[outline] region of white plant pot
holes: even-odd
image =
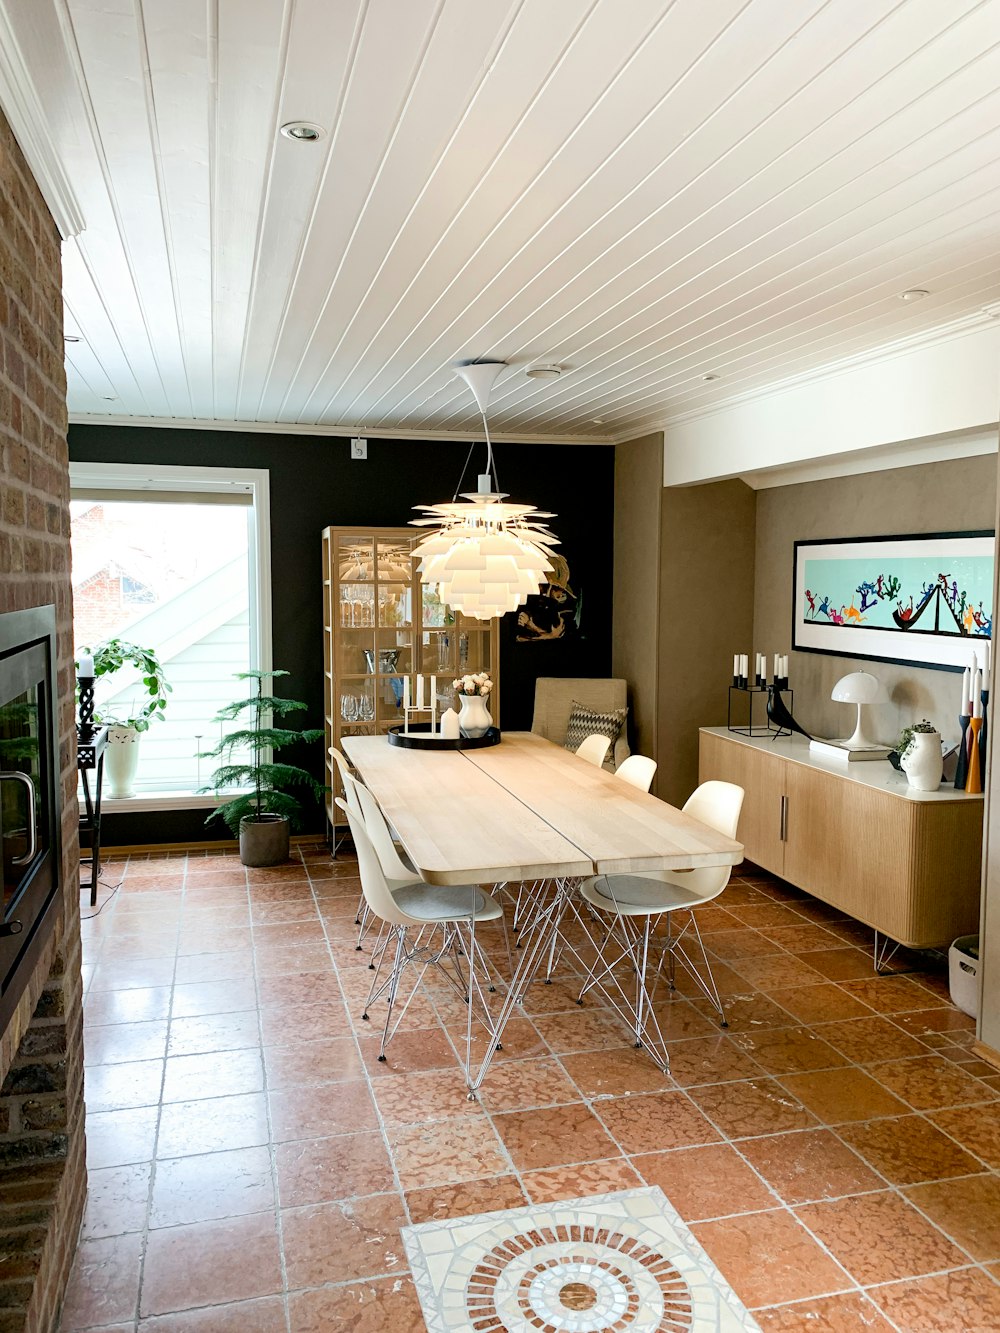
[[[908,751],[899,763],[907,776],[908,784],[916,790],[933,791],[939,787],[943,774],[943,762],[940,733],[935,732],[914,732]]]
[[[493,726],[493,720],[490,714],[484,697],[479,695],[471,695],[459,694],[460,714],[459,718],[461,735],[468,738],[480,738]]]
[[[105,770],[109,786],[109,795],[114,798],[127,798],[134,795],[134,785],[138,764],[141,733],[130,727],[116,726],[110,727],[107,748],[105,754]]]

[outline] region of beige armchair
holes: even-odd
[[[573,702],[576,701],[595,711],[606,711],[627,707],[627,680],[616,678],[562,678],[538,677],[536,684],[532,732],[560,745],[564,744]],[[616,767],[630,754],[626,733],[628,719],[615,746],[614,759]]]

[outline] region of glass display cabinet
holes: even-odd
[[[479,621],[450,611],[429,588],[422,587],[411,552],[421,535],[412,529],[327,527],[323,532],[324,696],[326,751],[327,812],[332,827],[346,822],[333,797],[341,793],[336,767],[327,751],[349,735],[380,735],[403,721],[403,679],[409,675],[411,698],[415,698],[415,676],[437,677],[438,713],[454,705],[453,679],[460,674],[489,671],[495,684],[489,707],[496,718],[499,686],[497,620]]]

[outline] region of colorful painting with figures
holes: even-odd
[[[795,543],[793,645],[796,650],[912,663],[960,670],[968,665],[977,640],[991,639],[993,618],[994,534],[978,533]]]

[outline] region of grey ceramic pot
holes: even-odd
[[[287,817],[274,814],[263,814],[259,821],[248,815],[240,821],[240,859],[244,865],[252,867],[263,867],[276,865],[287,861],[289,852],[289,822]]]

